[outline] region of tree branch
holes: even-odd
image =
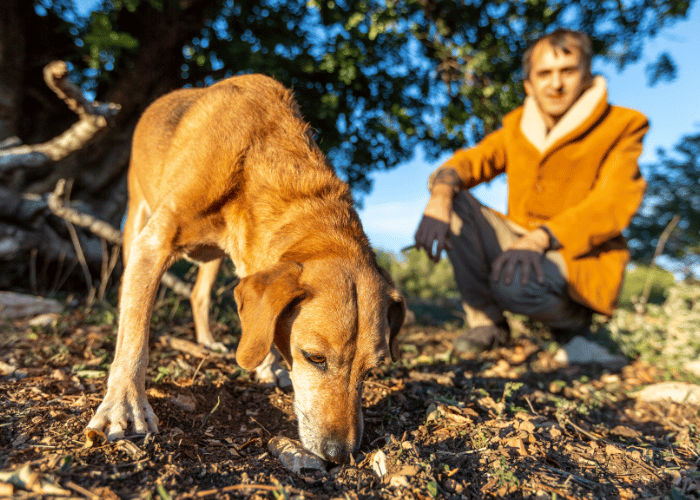
[[[61,160],[81,148],[87,143],[101,130],[110,125],[113,117],[118,113],[120,106],[112,103],[92,103],[85,98],[79,88],[74,85],[68,78],[67,64],[63,61],[53,61],[44,68],[44,76],[47,86],[57,94],[66,104],[73,111],[79,116],[79,121],[72,125],[66,132],[47,142],[35,145],[23,145],[4,149],[0,151],[0,172],[23,167],[38,167]]]

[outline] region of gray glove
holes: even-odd
[[[423,216],[414,237],[415,241],[415,247],[419,249],[423,248],[431,259],[435,262],[439,261],[442,250],[451,248],[448,238],[450,228],[449,223],[441,221],[429,216]],[[435,247],[435,251],[433,253],[433,247]]]

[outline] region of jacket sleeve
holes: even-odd
[[[635,114],[629,121],[608,155],[601,168],[600,173],[591,191],[580,203],[565,210],[548,220],[545,224],[561,243],[566,252],[575,257],[584,255],[597,246],[619,235],[629,224],[641,202],[647,185],[642,177],[638,165],[638,159],[642,151],[642,141],[649,128],[648,120],[641,114]]]
[[[481,142],[472,148],[457,150],[450,158],[431,174],[427,187],[432,191],[433,184],[435,177],[439,171],[448,168],[454,169],[461,178],[461,189],[467,189],[494,178],[505,171],[506,160],[505,139],[505,133],[503,127],[485,137]]]

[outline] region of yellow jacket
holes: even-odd
[[[446,167],[454,168],[461,177],[463,190],[507,172],[508,179],[508,218],[530,230],[544,224],[562,245],[561,252],[566,262],[570,295],[577,301],[603,314],[611,315],[616,303],[629,255],[626,242],[620,233],[629,223],[642,200],[646,185],[640,173],[637,161],[642,151],[642,140],[649,127],[647,118],[637,111],[609,105],[604,78],[597,76],[591,86],[548,133],[535,102],[528,96],[523,105],[505,116],[501,128],[486,137],[474,148],[459,150],[431,176],[430,187],[436,172]]]

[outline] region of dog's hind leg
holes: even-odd
[[[279,363],[281,356],[277,348],[273,345],[269,353],[260,365],[254,370],[255,374],[255,379],[261,384],[269,386],[276,386],[282,388],[290,387],[292,384],[290,376],[287,370],[282,367]]]
[[[192,306],[197,342],[211,349],[225,352],[229,352],[222,343],[215,341],[211,333],[210,324],[210,319],[211,291],[224,258],[219,258],[200,264],[196,281],[191,294],[190,301]]]

